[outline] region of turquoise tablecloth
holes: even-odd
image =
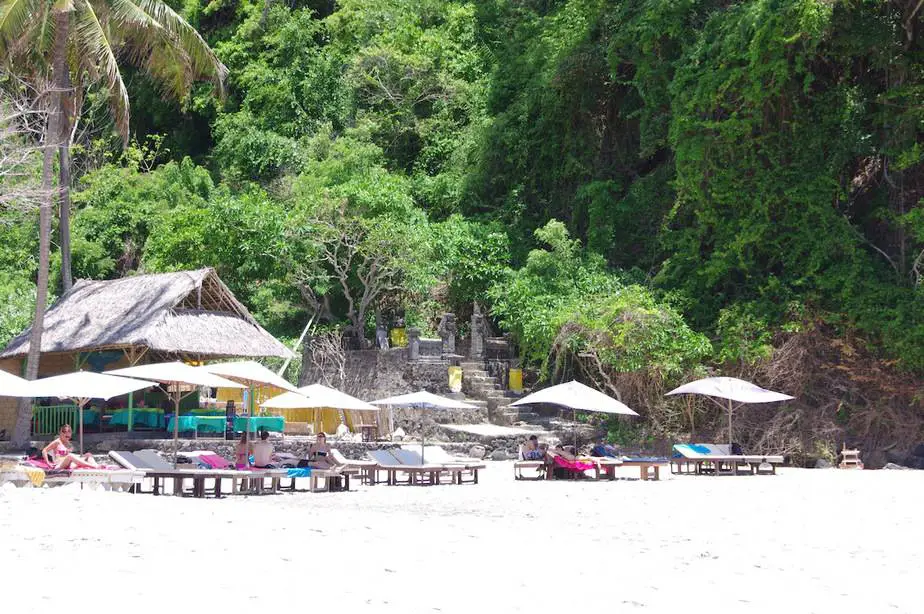
[[[196,416],[199,431],[204,431],[220,433],[224,433],[226,429],[227,419],[225,415],[217,416],[206,416],[198,415]]]
[[[144,426],[155,429],[163,429],[165,420],[163,411],[156,411],[136,409],[133,412],[133,426]],[[110,425],[122,425],[127,426],[129,419],[129,410],[120,410],[113,413],[110,421]]]
[[[284,417],[280,416],[258,416],[254,417],[236,417],[233,424],[235,432],[243,432],[246,427],[249,432],[255,432],[261,428],[271,432],[283,432],[285,425]]]
[[[223,433],[226,427],[226,416],[211,416],[181,415],[179,421],[179,426],[178,430],[181,432],[198,431],[203,431]],[[167,431],[172,433],[174,426],[172,416],[167,423]]]
[[[198,428],[199,420],[199,416],[188,416],[190,415],[182,416],[179,417],[178,432],[183,432],[196,431]],[[167,423],[167,431],[172,433],[174,430],[174,421],[175,417],[171,416]]]

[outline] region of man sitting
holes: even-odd
[[[273,445],[268,440],[269,432],[262,427],[259,431],[260,440],[252,444],[251,449],[254,459],[254,466],[257,468],[274,468],[273,461]]]
[[[545,456],[545,451],[540,449],[537,435],[532,435],[525,443],[523,449],[523,460],[543,460]]]

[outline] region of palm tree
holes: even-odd
[[[109,106],[118,132],[126,142],[129,134],[129,99],[119,66],[120,59],[135,65],[150,74],[168,94],[179,98],[187,94],[197,79],[210,79],[221,92],[228,71],[195,29],[161,0],[0,0],[0,57],[10,69],[33,74],[50,74],[53,87],[44,142],[42,181],[44,196],[39,209],[39,261],[35,313],[26,368],[26,377],[33,380],[37,375],[48,287],[51,217],[55,193],[52,189],[55,153],[59,153],[60,238],[62,257],[62,278],[65,291],[71,286],[69,208],[71,134],[78,118],[75,84],[99,87],[108,94]],[[28,440],[31,405],[28,401],[21,403],[13,438],[18,445]]]

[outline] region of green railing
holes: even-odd
[[[56,435],[63,424],[70,424],[75,431],[77,430],[78,411],[76,406],[72,405],[61,405],[57,406],[33,406],[32,434],[37,436]]]

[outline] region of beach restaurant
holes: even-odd
[[[80,280],[46,311],[42,342],[39,378],[82,370],[100,372],[152,362],[180,361],[192,364],[231,358],[291,357],[291,352],[260,325],[220,279],[214,269],[140,275],[107,281]],[[155,389],[111,400],[106,406],[93,406],[85,412],[84,425],[91,429],[165,429],[166,396]],[[268,386],[260,389],[218,389],[214,408],[200,407],[197,395],[190,395],[181,409],[210,418],[209,411],[225,416],[224,407],[229,400],[250,414],[261,400],[280,394],[283,390]],[[33,407],[33,436],[44,437],[56,433],[61,424],[78,420],[76,407],[51,398]],[[23,376],[31,331],[31,327],[13,339],[0,355],[0,370]],[[12,431],[16,421],[17,399],[0,396],[0,430]],[[214,421],[224,433],[223,421],[219,419]]]

